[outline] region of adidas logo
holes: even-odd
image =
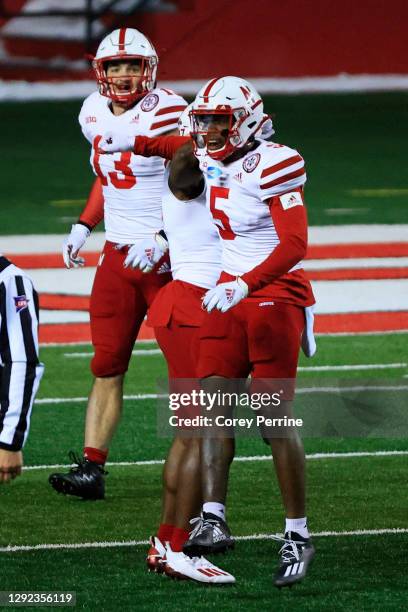
[[[213,531],[213,541],[214,543],[225,540],[226,538],[223,532],[217,527],[215,527]]]
[[[170,272],[170,265],[166,262],[164,262],[159,268],[157,271],[157,274],[162,274]]]
[[[138,114],[134,116],[130,122],[131,124],[138,123],[139,121],[139,114]]]
[[[286,210],[299,205],[303,205],[302,195],[298,192],[290,192],[279,196],[280,201],[284,210]]]
[[[240,183],[242,183],[242,173],[241,172],[237,173],[237,174],[233,176],[233,179],[239,182]]]
[[[235,292],[235,290],[233,289],[227,289],[225,290],[228,303],[231,303],[233,299]]]
[[[286,577],[290,575],[293,576],[302,573],[304,565],[304,562],[299,562],[292,565],[292,564],[288,566],[284,575],[284,577]]]
[[[228,573],[227,573],[215,568],[197,568],[197,571],[201,573],[206,576],[212,577],[213,576],[228,576]]]

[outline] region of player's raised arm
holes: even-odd
[[[193,151],[193,142],[189,135],[190,131],[189,118],[189,107],[186,107],[178,121],[179,135],[172,133],[154,137],[140,136],[131,136],[110,131],[105,133],[99,143],[99,152],[103,154],[130,151],[137,155],[147,157],[158,156],[171,161],[169,176],[169,187],[173,194],[180,200],[191,200],[202,194],[205,186],[204,178],[199,166],[199,162]]]
[[[199,166],[199,162],[193,153],[192,142],[190,141],[177,150],[170,167],[169,182],[169,187],[173,194],[180,200],[188,200],[196,198],[202,194],[205,188],[205,182],[202,171]]]
[[[99,144],[99,152],[102,154],[131,151],[135,154],[147,157],[158,156],[168,160],[172,160],[178,149],[190,141],[190,137],[174,134],[152,137],[139,135],[135,137],[109,131],[104,134]]]

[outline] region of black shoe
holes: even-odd
[[[108,473],[99,465],[85,458],[80,459],[73,451],[69,451],[69,457],[72,462],[76,464],[68,473],[54,473],[50,475],[48,480],[50,484],[57,492],[80,497],[86,500],[93,500],[104,499],[105,495],[105,482],[104,475]]]
[[[235,544],[228,527],[225,521],[219,517],[211,513],[203,513],[202,516],[192,519],[191,523],[197,523],[183,547],[183,552],[190,557],[198,557],[212,553],[220,553],[233,548]]]
[[[291,587],[295,583],[299,582],[305,578],[307,571],[315,553],[315,550],[310,538],[303,538],[298,534],[294,532],[287,532],[283,538],[278,538],[285,541],[279,552],[281,556],[281,563],[274,577],[274,585],[279,588],[287,586]]]

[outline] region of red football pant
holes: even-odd
[[[148,274],[144,274],[139,270],[123,267],[123,263],[127,253],[127,248],[117,249],[114,243],[106,242],[97,269],[91,294],[90,309],[90,314],[92,341],[95,351],[91,364],[91,369],[95,377],[109,377],[121,374],[127,371],[133,347],[141,325],[148,309],[159,289],[170,280],[170,273],[160,274],[154,271]],[[163,262],[161,260],[155,269],[160,267]]]
[[[199,340],[199,328],[183,326],[172,320],[167,327],[155,327],[154,329],[157,341],[165,357],[167,363],[169,379],[173,379],[177,378],[188,379],[196,378],[198,356]]]
[[[255,378],[294,379],[296,375],[301,336],[305,323],[304,307],[283,303],[279,303],[262,299],[247,299],[225,313],[215,310],[207,315],[200,334],[200,354],[198,368],[198,377],[203,378],[211,376],[220,376],[228,378],[245,378],[250,374]]]
[[[206,291],[202,288],[180,280],[173,280],[158,293],[149,312],[147,324],[154,327],[155,335],[159,345],[162,350],[168,365],[169,378],[195,378],[198,359],[198,345],[199,341],[198,334],[206,313],[202,310],[202,298]]]

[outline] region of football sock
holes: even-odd
[[[109,450],[103,450],[91,447],[85,447],[83,455],[87,459],[99,465],[103,466],[106,462]]]
[[[169,524],[161,523],[158,530],[157,535],[158,539],[163,543],[168,542],[170,542],[172,538],[173,532],[175,528],[174,526]]]
[[[178,527],[174,527],[170,542],[170,546],[173,552],[182,552],[183,545],[187,540],[189,536],[189,531]]]
[[[225,505],[217,502],[207,502],[203,504],[203,512],[205,513],[209,513],[213,514],[222,519],[225,521]]]
[[[286,518],[285,523],[285,533],[290,532],[295,532],[301,536],[301,537],[310,538],[307,526],[307,517],[299,518],[292,519]]]

